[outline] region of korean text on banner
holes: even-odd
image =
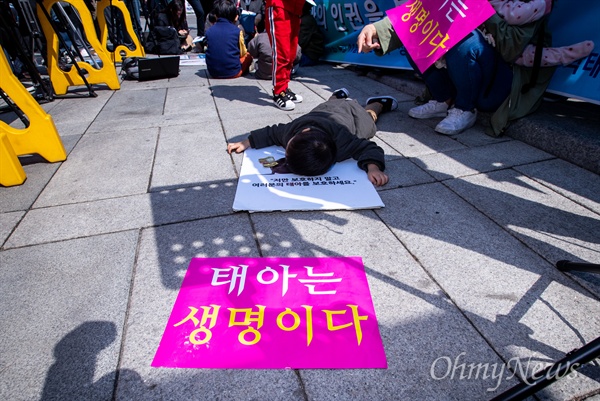
[[[387,362],[361,257],[276,258],[224,257],[226,258],[192,258],[152,364],[155,367],[260,369],[312,368],[387,368]]]
[[[450,49],[496,12],[487,0],[411,0],[386,12],[397,34],[411,57],[422,73],[439,59]]]

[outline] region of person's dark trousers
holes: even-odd
[[[205,32],[205,26],[206,14],[204,9],[200,0],[186,0],[190,5],[194,11],[196,17],[197,25],[197,36],[204,36]]]
[[[447,68],[438,69],[434,66],[429,67],[422,75],[435,101],[443,102],[449,99],[454,99],[456,107],[462,110],[470,111],[476,108],[480,111],[495,111],[509,95],[512,81],[512,69],[478,31],[473,31],[462,41],[447,52],[445,56]]]
[[[206,15],[212,11],[212,1],[187,0],[196,15],[196,36],[204,36],[206,28]]]

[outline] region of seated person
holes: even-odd
[[[307,114],[289,123],[273,125],[252,131],[246,140],[228,144],[226,151],[240,153],[249,148],[259,149],[274,145],[285,147],[285,161],[277,172],[281,173],[288,172],[300,175],[313,176],[325,174],[335,163],[351,158],[356,159],[359,167],[366,172],[371,183],[376,186],[386,185],[389,177],[384,173],[385,165],[383,149],[370,140],[377,132],[376,122],[380,114],[397,108],[399,103],[393,98],[388,96],[368,98],[366,107],[362,107],[354,100],[348,99],[348,91],[343,88],[334,91],[330,99],[316,107]]]
[[[318,64],[320,59],[325,53],[324,47],[325,41],[324,36],[311,12],[313,5],[307,1],[304,5],[303,12],[301,18],[300,29],[298,37],[298,43],[301,48],[302,56],[300,63],[300,66],[309,66]]]
[[[272,49],[269,37],[265,29],[265,20],[261,17],[257,16],[256,21],[256,35],[248,44],[248,51],[255,61],[255,75],[256,79],[271,80],[272,78],[273,61],[272,56]],[[294,61],[294,66],[298,65],[302,56],[299,45],[298,47],[296,57]]]
[[[237,25],[238,15],[236,4],[230,0],[216,0],[213,12],[217,19],[215,24],[206,30],[206,63],[209,74],[214,78],[236,78],[248,73],[252,61],[252,57],[247,51],[244,41],[244,37],[243,33]]]
[[[172,27],[176,29],[178,37],[179,37],[181,50],[185,52],[192,49],[192,39],[187,22],[184,6],[182,0],[172,0],[167,6],[165,10],[157,15],[155,26],[164,27]]]
[[[552,6],[552,0],[532,0],[528,2],[516,0],[489,0],[490,4],[494,7],[498,15],[502,17],[508,24],[518,26],[537,21],[551,12]],[[559,47],[546,47],[542,49],[541,66],[545,67],[562,65],[566,66],[577,60],[588,56],[594,50],[594,42],[589,40],[567,46]],[[530,67],[534,65],[535,51],[537,47],[530,43],[525,49],[519,58],[515,60],[515,64]]]

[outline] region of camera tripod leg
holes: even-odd
[[[88,88],[89,97],[97,97],[97,95],[85,77],[86,73],[78,64],[74,55],[70,47],[66,42],[64,38],[60,34],[60,29],[49,13],[44,6],[42,0],[37,0],[38,4],[38,8],[41,9],[44,16],[54,31],[60,43],[63,47],[72,61],[73,65],[76,69],[84,84]],[[74,39],[71,35],[73,34],[67,29],[67,25],[61,20],[62,14],[56,14],[59,20],[70,36],[71,39],[74,43]],[[49,42],[48,44],[49,48],[51,45]]]

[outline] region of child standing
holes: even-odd
[[[252,61],[252,57],[247,51],[244,41],[243,33],[238,27],[236,23],[238,16],[236,4],[230,0],[218,0],[215,4],[213,11],[217,19],[216,23],[206,31],[206,38],[207,42],[206,57],[207,70],[213,78],[237,78],[247,73]]]
[[[265,29],[265,24],[264,19],[257,17],[256,20],[256,30],[257,34],[248,42],[248,51],[256,62],[255,63],[255,76],[257,79],[268,80],[272,80],[273,61],[272,54],[272,49],[268,35]],[[295,67],[300,61],[302,54],[298,45],[294,65]]]

